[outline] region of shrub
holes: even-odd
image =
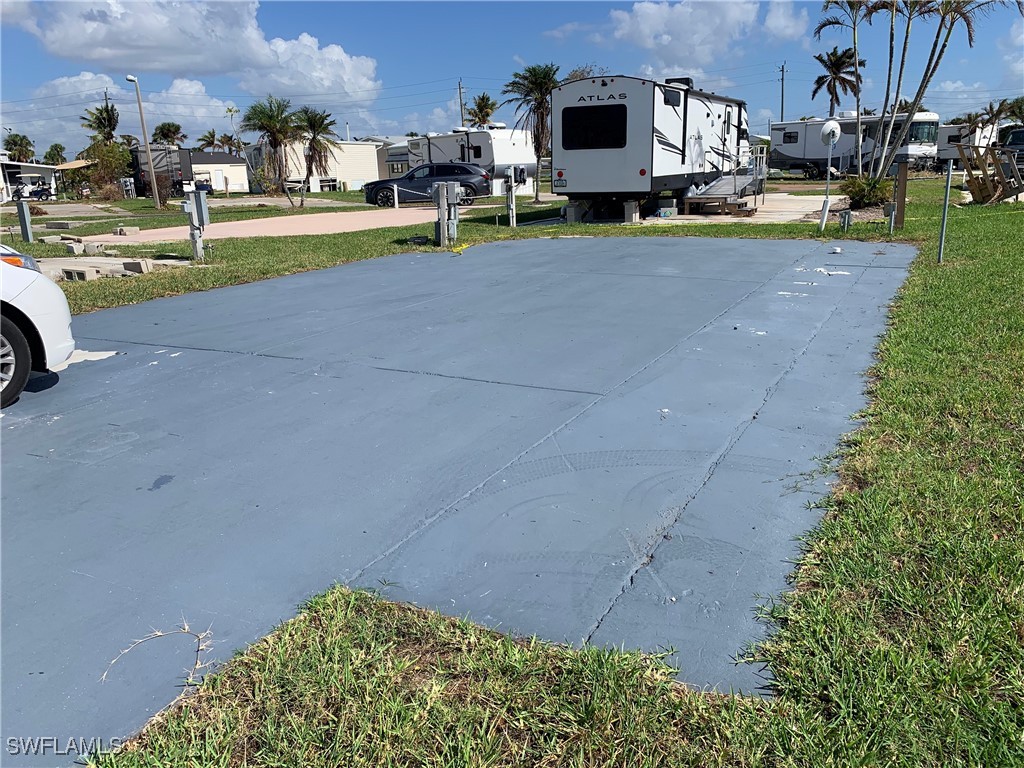
[[[165,173],[158,173],[156,176],[156,184],[161,203],[161,205],[166,205],[173,195],[174,189],[171,176]]]
[[[850,209],[855,210],[863,208],[880,206],[891,201],[893,196],[894,184],[893,180],[862,177],[850,177],[840,185],[840,191],[850,199]]]
[[[115,201],[124,199],[122,187],[119,183],[111,183],[102,185],[98,190],[95,190],[93,194],[97,199],[105,201]]]

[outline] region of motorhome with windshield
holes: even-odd
[[[641,201],[669,190],[681,198],[688,189],[701,186],[746,167],[749,160],[747,105],[741,100],[695,89],[691,78],[671,78],[663,82],[627,76],[585,78],[560,85],[552,91],[552,191],[573,200],[609,199],[619,201]]]
[[[770,168],[787,171],[798,170],[811,179],[825,176],[828,148],[819,138],[825,118],[811,118],[806,120],[772,123],[771,128],[771,146],[768,163]],[[930,168],[936,160],[939,119],[935,112],[918,112],[914,116],[904,144],[895,155],[895,163],[908,162],[912,168]],[[841,173],[856,169],[856,112],[850,111],[831,119],[839,123],[841,130],[840,137],[832,151],[832,167]],[[862,162],[865,169],[870,162],[881,131],[887,130],[888,118],[883,122],[881,116],[861,115],[862,146]],[[891,136],[896,138],[909,116],[897,113]]]

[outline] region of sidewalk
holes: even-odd
[[[372,229],[431,223],[437,218],[436,210],[432,208],[401,208],[364,211],[306,214],[208,224],[203,233],[204,240],[256,237],[273,237],[332,234]],[[81,239],[85,242],[97,242],[113,244],[136,244],[180,241],[189,239],[189,226],[143,230],[136,234],[126,236],[104,235],[85,236]]]

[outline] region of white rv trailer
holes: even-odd
[[[485,129],[456,128],[449,134],[431,134],[408,139],[408,161],[410,169],[425,163],[452,162],[463,162],[478,165],[491,174],[493,189],[491,194],[501,194],[507,168],[511,166],[525,166],[527,176],[527,188],[532,190],[533,179],[536,175],[536,162],[531,133],[521,130],[509,129],[502,123],[493,123]]]
[[[824,118],[812,118],[807,120],[775,123],[771,124],[771,145],[768,167],[785,170],[802,170],[810,179],[825,175],[828,147],[819,139]],[[918,112],[914,117],[905,143],[896,155],[895,162],[909,162],[913,168],[929,168],[935,161],[937,149],[938,114],[930,112]],[[841,135],[832,153],[833,168],[844,172],[856,167],[856,111],[840,112],[834,120],[840,124]],[[881,117],[861,115],[862,145],[862,162],[865,167],[870,161],[881,126]],[[907,118],[907,114],[897,114],[892,136],[896,137]]]
[[[694,89],[691,78],[672,78],[662,82],[627,76],[586,78],[561,85],[552,91],[552,191],[573,200],[639,201],[667,190],[681,194],[692,186],[708,183],[747,165],[749,158],[748,125],[745,101]]]
[[[989,147],[997,138],[997,128],[993,125],[984,127],[964,125],[941,125],[938,130],[936,163],[944,169],[947,162],[953,162],[955,167],[959,167],[961,160],[956,144],[964,144],[983,147]]]

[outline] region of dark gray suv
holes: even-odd
[[[1002,147],[1016,151],[1016,163],[1017,167],[1024,171],[1024,128],[1012,130],[1007,136]]]
[[[456,181],[463,189],[463,204],[471,205],[475,197],[489,196],[491,192],[491,177],[483,168],[470,164],[453,162],[424,164],[414,168],[401,177],[393,179],[384,179],[364,184],[363,189],[367,203],[374,204],[383,207],[390,207],[394,205],[393,184],[398,186],[399,202],[432,202],[431,189],[434,183]]]

